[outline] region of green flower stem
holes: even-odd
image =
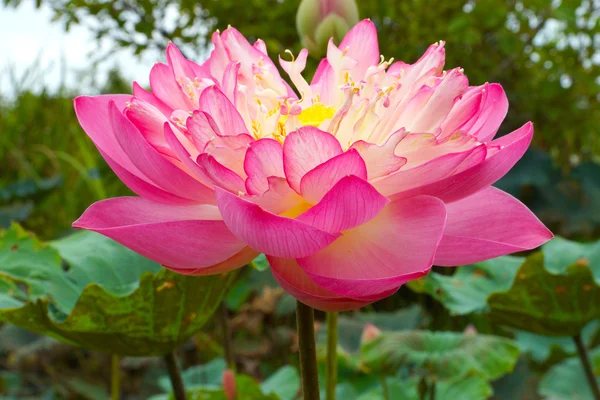
[[[581,363],[583,368],[591,390],[593,394],[594,400],[600,400],[600,389],[596,378],[593,371],[589,358],[580,334],[573,337]]]
[[[235,372],[236,368],[234,355],[231,334],[231,330],[229,326],[227,306],[223,300],[220,306],[218,317],[217,317],[221,326],[221,330],[223,339],[222,342],[224,357],[228,366],[228,368]]]
[[[336,400],[336,390],[338,371],[337,349],[338,335],[338,312],[327,312],[327,353],[326,376],[326,400]]]
[[[173,393],[175,400],[186,400],[186,394],[181,373],[178,365],[176,357],[174,351],[164,356],[165,361],[173,389]]]
[[[304,400],[320,400],[317,364],[314,325],[314,310],[310,307],[297,300],[297,308],[296,312],[297,320],[297,330],[299,342],[299,354],[301,370],[303,396]]]
[[[112,354],[111,359],[111,400],[120,400],[120,356]]]
[[[384,376],[380,378],[381,386],[382,386],[383,398],[385,400],[391,400],[389,393],[389,389],[387,384],[386,377]]]

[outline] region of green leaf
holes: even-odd
[[[262,392],[266,394],[275,394],[282,400],[294,400],[296,397],[300,389],[300,377],[297,369],[288,365],[281,368],[277,371],[261,384]]]
[[[520,351],[512,340],[496,336],[473,334],[475,335],[449,332],[409,331],[407,332],[383,333],[376,339],[363,345],[361,351],[361,361],[366,368],[377,375],[393,375],[401,366],[417,371],[423,370],[428,378],[436,380],[460,378],[472,373],[478,374],[489,380],[498,378],[514,369]]]
[[[564,361],[550,369],[541,381],[538,389],[539,394],[550,400],[595,400],[590,389],[582,366],[579,358],[575,357]],[[595,375],[598,377],[600,370],[600,349],[595,349],[589,353],[592,362]],[[598,383],[600,384],[600,379],[597,378]]]
[[[227,367],[225,360],[222,358],[217,358],[206,364],[193,366],[187,369],[182,373],[182,377],[185,387],[189,389],[194,388],[210,389],[212,390],[222,388],[222,376]],[[168,375],[163,375],[158,380],[158,384],[164,391],[169,392],[172,390],[170,379]]]
[[[359,359],[361,344],[361,338],[366,325],[369,323],[375,326],[382,331],[390,332],[414,329],[426,323],[426,318],[421,308],[417,304],[394,312],[362,313],[356,314],[351,318],[342,314],[338,318],[338,361],[342,367],[357,371],[361,370],[360,360]],[[319,360],[324,360],[326,357],[327,328],[324,324],[321,329],[317,332],[317,352]]]
[[[546,270],[553,274],[564,274],[568,273],[567,268],[574,264],[578,264],[589,267],[596,283],[600,284],[600,241],[593,243],[580,243],[568,240],[560,237],[556,237],[541,248],[544,255],[544,263]]]
[[[480,376],[474,375],[473,375],[441,381],[435,383],[435,399],[441,399],[479,400],[489,398],[492,393],[492,389],[485,379]],[[413,378],[407,380],[403,380],[396,378],[386,378],[390,399],[415,400],[422,400],[418,389],[419,379]],[[379,400],[383,398],[383,391],[380,385],[358,396],[357,400]],[[344,397],[343,400],[348,400]]]
[[[576,354],[576,349],[572,337],[556,337],[544,336],[524,331],[517,331],[515,334],[515,339],[520,348],[522,353],[528,353],[533,360],[538,363],[543,363],[547,361],[551,358],[553,353],[560,355],[574,355]],[[595,335],[600,327],[600,321],[592,321],[584,328],[581,336],[586,345],[590,345]]]
[[[166,354],[180,345],[201,329],[211,317],[236,273],[206,277],[188,277],[171,272],[98,234],[91,232],[82,232],[46,246],[16,226],[8,230],[0,233],[0,321],[5,321],[37,333],[44,334],[73,345],[125,356],[146,356]],[[68,268],[63,270],[63,262]]]
[[[488,310],[487,297],[494,293],[508,290],[511,286],[517,271],[524,259],[520,257],[506,256],[458,268],[453,276],[447,276],[432,272],[423,278],[408,283],[408,287],[419,293],[427,293],[439,301],[449,310],[452,315],[462,315],[474,312],[483,312]]]
[[[600,286],[595,282],[591,271],[587,264],[577,263],[562,268],[559,274],[551,273],[544,268],[544,256],[541,252],[530,255],[526,260],[517,273],[515,281],[511,288],[503,293],[493,293],[488,300],[491,310],[491,315],[497,322],[515,328],[547,336],[573,336],[580,333],[587,324],[600,316]]]

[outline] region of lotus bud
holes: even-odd
[[[361,344],[365,344],[375,339],[379,336],[381,335],[381,330],[372,324],[368,323],[364,326],[363,332],[361,338]]]
[[[328,42],[330,38],[334,38],[335,43],[339,43],[346,34],[359,20],[358,9],[355,0],[303,0],[299,7],[296,20],[298,30],[302,43],[303,47],[307,48],[312,55],[317,56],[323,55],[326,51]]]

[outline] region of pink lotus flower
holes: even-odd
[[[307,55],[306,49],[290,61],[279,60],[297,91],[284,82],[261,40],[252,45],[234,28],[213,34],[214,51],[202,66],[184,58],[174,45],[167,47],[167,64],[156,64],[150,73],[151,93],[134,84],[133,94],[76,98],[75,107],[79,121],[113,170],[139,197],[113,198],[94,203],[73,226],[99,232],[175,271],[195,275],[216,274],[243,266],[260,253],[266,253],[276,280],[297,299],[322,310],[342,310],[360,307],[394,293],[405,282],[426,275],[433,264],[452,267],[537,247],[553,235],[520,201],[491,186],[519,160],[532,140],[533,128],[531,122],[508,135],[492,140],[508,110],[507,97],[498,83],[471,87],[461,69],[444,70],[444,43],[433,44],[415,64],[380,60],[375,26],[367,19],[354,27],[337,48],[332,42],[311,83],[302,77]]]

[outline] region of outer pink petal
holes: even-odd
[[[343,153],[341,146],[337,139],[329,133],[322,131],[314,127],[309,126],[301,128],[287,136],[283,148],[283,164],[286,177],[290,185],[296,192],[300,193],[300,183],[303,176],[312,169],[334,157]]]
[[[132,100],[132,96],[128,95],[103,95],[99,96],[83,96],[77,97],[74,101],[74,108],[80,124],[99,150],[106,154],[114,161],[133,174],[139,177],[143,176],[137,167],[136,168],[119,144],[111,126],[109,116],[109,102],[114,102],[117,108],[122,110],[126,107],[126,103]]]
[[[298,220],[316,227],[327,232],[336,233],[359,226],[373,219],[390,201],[381,195],[368,183],[359,177],[354,176],[350,176],[341,179],[323,198],[319,203],[304,213],[297,217]]]
[[[229,230],[220,218],[217,207],[210,205],[182,206],[168,206],[137,197],[119,197],[105,200],[92,204],[72,226],[76,227],[96,231],[159,263],[181,269],[193,269],[209,267],[227,260],[245,247]]]
[[[160,100],[173,109],[188,110],[195,109],[190,99],[185,95],[175,78],[172,68],[165,64],[157,63],[152,67],[150,74],[150,84],[153,94]]]
[[[173,205],[185,205],[196,204],[197,202],[189,199],[177,196],[158,187],[145,178],[141,178],[135,175],[123,167],[113,160],[105,153],[101,150],[99,150],[102,156],[121,181],[135,193],[149,200],[161,203]],[[206,202],[214,205],[215,201]]]
[[[435,196],[446,202],[453,202],[468,196],[494,183],[508,172],[525,153],[533,137],[533,124],[529,122],[519,129],[489,143],[488,149],[500,149],[494,152],[488,152],[488,156],[484,161],[453,175],[448,176],[435,182],[426,184],[407,190],[396,192],[392,199],[406,198],[422,194]]]
[[[201,94],[199,103],[200,109],[212,117],[216,124],[215,131],[221,135],[226,136],[231,136],[248,132],[243,119],[229,99],[222,93],[220,89],[215,86],[212,86],[205,89]]]
[[[217,203],[224,221],[235,235],[255,250],[272,256],[290,258],[304,257],[313,254],[333,242],[339,236],[328,233],[296,220],[278,216],[262,209],[261,207],[226,191],[217,188]]]
[[[295,259],[289,259],[273,257],[268,257],[269,262],[273,276],[280,286],[294,297],[305,304],[317,309],[330,312],[339,311],[345,311],[360,308],[377,300],[358,300],[340,296],[323,288],[310,279],[310,278],[297,263]]]
[[[351,148],[347,152],[335,157],[316,167],[303,176],[300,186],[302,197],[311,204],[315,204],[320,201],[323,197],[340,179],[350,176],[355,176],[363,180],[367,180],[367,169],[365,163],[358,152]]]
[[[360,140],[352,144],[351,149],[356,149],[359,153],[366,164],[367,172],[367,176],[369,180],[375,179],[389,174],[398,170],[407,163],[407,158],[394,155],[395,149],[406,134],[405,130],[400,130],[391,135],[385,143],[381,146]]]
[[[352,28],[341,42],[339,47],[342,51],[348,48],[347,55],[348,56],[358,61],[358,64],[352,69],[351,74],[357,79],[362,79],[370,66],[378,65],[380,58],[376,26],[371,21],[367,19],[361,21]]]
[[[201,203],[210,203],[214,197],[213,191],[192,177],[159,154],[144,138],[134,125],[116,108],[115,103],[110,103],[111,110],[109,117],[114,131],[120,134],[116,137],[124,151],[140,171],[159,187],[180,197],[191,199]]]
[[[422,276],[428,273],[445,226],[446,213],[444,204],[438,199],[426,196],[417,197],[391,203],[380,212],[378,216],[367,223],[346,232],[331,245],[311,256],[299,259],[298,262],[313,280],[321,286],[337,294],[350,297],[365,297],[378,295],[385,291],[395,289],[408,281]]]
[[[446,228],[434,260],[434,265],[453,266],[468,264],[520,251],[533,249],[552,239],[553,235],[526,206],[510,195],[492,187],[487,187],[472,195],[463,199],[446,205],[448,213]]]
[[[234,255],[226,260],[222,262],[209,267],[193,269],[185,268],[177,268],[165,265],[165,267],[173,271],[184,275],[203,276],[225,273],[248,264],[260,254],[248,247],[245,247]]]
[[[265,138],[251,143],[249,149],[247,150],[244,162],[244,169],[248,177],[246,184],[247,191],[251,194],[260,194],[265,192],[269,187],[267,178],[272,176],[284,178],[285,176],[283,165],[283,146],[277,141],[269,138]]]

